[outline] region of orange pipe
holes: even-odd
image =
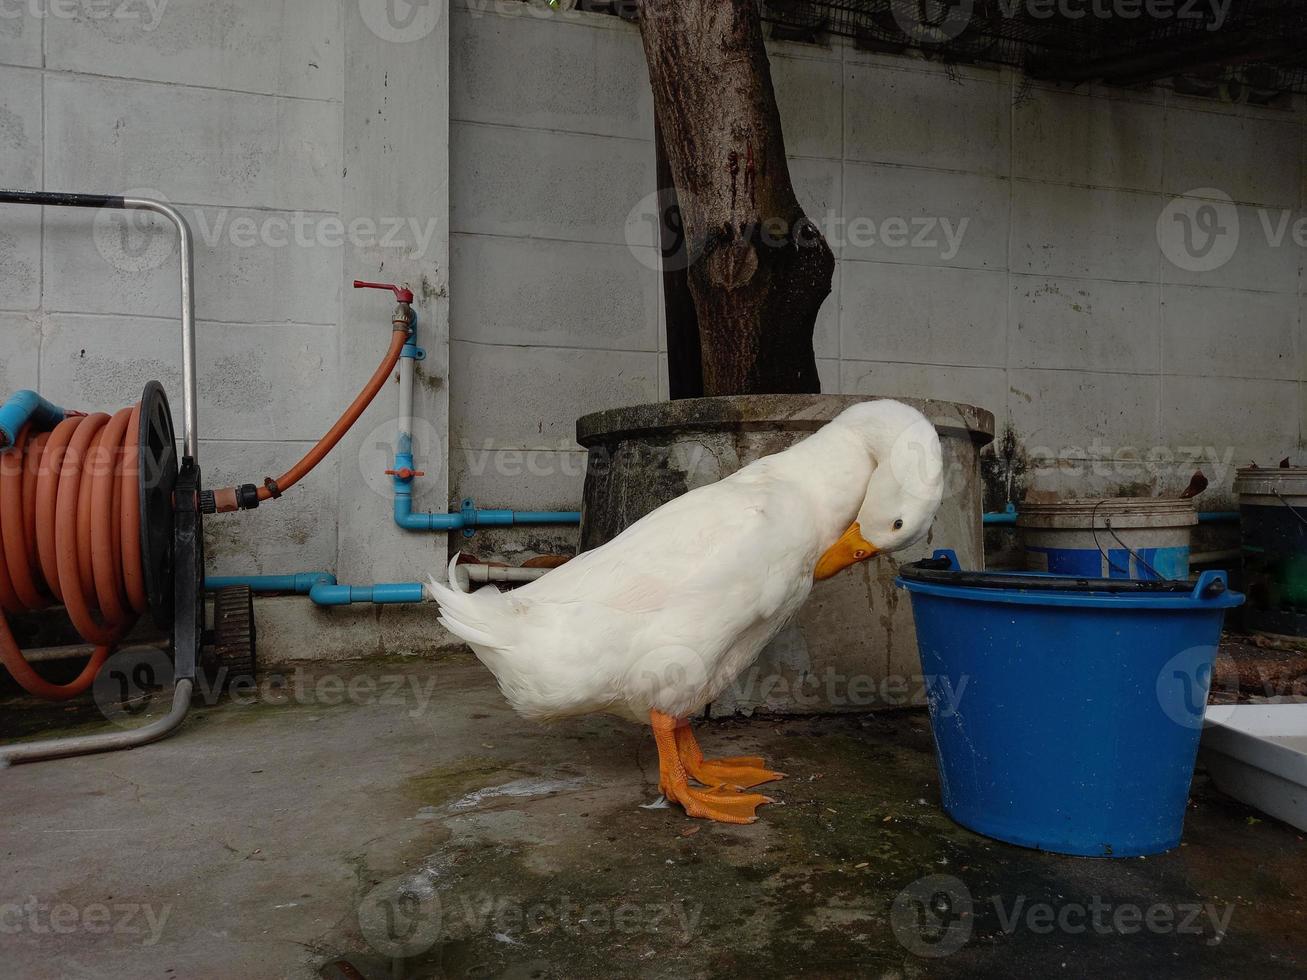
[[[335,423],[304,457],[274,481],[278,496],[304,478],[336,445],[362,414],[384,386],[398,362],[409,335],[406,329],[396,329],[392,334],[391,343],[384,358],[364,388]],[[230,487],[214,491],[217,512],[229,512],[237,509],[236,487]],[[257,489],[258,501],[273,499],[272,489],[266,484]]]
[[[139,404],[110,416],[102,413],[65,419],[51,432],[30,437],[24,427],[10,451],[0,456],[0,638],[0,661],[28,693],[51,700],[67,700],[89,689],[102,664],[146,607],[139,533],[140,527],[138,458]],[[42,678],[24,658],[9,627],[7,614],[43,608],[61,600],[79,633],[96,648],[80,674],[68,684],[54,684]]]

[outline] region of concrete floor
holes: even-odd
[[[753,827],[729,827],[688,820],[677,810],[639,808],[656,796],[654,746],[643,730],[599,717],[547,729],[515,719],[480,665],[455,655],[439,662],[372,662],[286,671],[290,689],[200,710],[177,737],[131,753],[19,767],[0,774],[0,975],[27,978],[591,977],[1100,975],[1205,976],[1307,976],[1307,844],[1297,832],[1225,799],[1198,776],[1183,846],[1163,857],[1114,861],[1064,858],[1006,846],[963,831],[942,814],[926,716],[918,710],[863,717],[717,723],[701,733],[709,754],[761,753],[789,775]],[[87,706],[54,709],[16,698],[0,704],[5,738],[51,724],[75,731],[96,723]]]

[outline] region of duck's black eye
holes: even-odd
[[[893,524],[893,530],[897,531],[902,529],[904,525],[903,519],[896,519]]]

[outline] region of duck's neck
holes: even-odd
[[[814,513],[820,515],[824,532],[832,536],[841,534],[854,519],[864,499],[876,462],[859,434],[843,426],[828,425],[785,452],[770,458],[783,467],[786,476],[798,485],[807,498]]]

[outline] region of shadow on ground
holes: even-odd
[[[729,827],[688,820],[677,810],[640,808],[656,797],[656,759],[647,731],[600,717],[543,728],[514,717],[479,664],[457,656],[441,661],[284,668],[281,683],[199,710],[175,738],[131,753],[20,767],[1,773],[0,947],[6,975],[26,977],[416,977],[1023,976],[1067,975],[1282,976],[1303,971],[1307,845],[1299,833],[1222,797],[1198,774],[1182,847],[1162,857],[1121,860],[1071,859],[1005,846],[962,830],[941,813],[927,718],[919,710],[857,717],[719,722],[700,730],[708,754],[760,754],[789,775],[755,826]],[[70,732],[102,724],[92,706],[50,707],[17,698],[0,705],[0,737],[25,737],[51,725]]]

